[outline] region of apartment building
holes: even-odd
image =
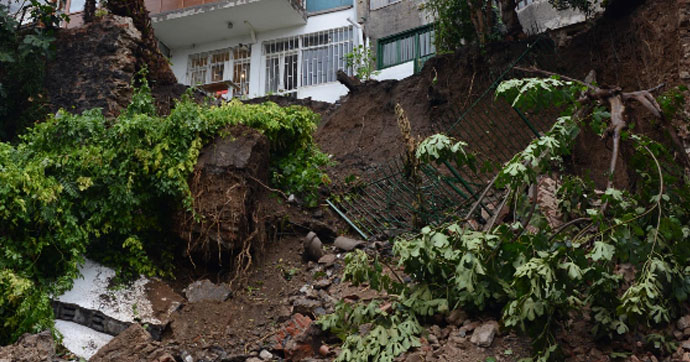
[[[375,77],[380,80],[387,79],[401,79],[409,76],[419,71],[423,65],[425,61],[436,54],[434,39],[433,17],[421,8],[425,0],[358,0],[357,10],[360,21],[363,25],[363,31],[375,56],[376,66],[380,73]]]
[[[352,52],[355,47],[363,42],[361,28],[357,21],[356,6],[352,0],[145,0],[162,51],[170,60],[172,69],[180,83],[196,86],[227,98],[235,97],[250,98],[271,94],[302,98],[311,97],[316,100],[334,102],[347,93],[347,89],[336,80],[336,72],[341,69],[352,76],[353,72],[347,64],[345,55]],[[80,14],[85,0],[72,0],[66,5],[71,15],[70,27],[81,25]]]

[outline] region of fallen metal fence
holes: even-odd
[[[531,114],[512,107],[503,99],[494,97],[495,88],[504,80],[529,76],[513,69],[516,65],[527,66],[548,62],[556,56],[551,42],[544,38],[524,43],[524,51],[505,69],[489,69],[489,75],[494,81],[466,110],[449,114],[433,124],[436,131],[468,143],[470,151],[476,154],[480,170],[472,170],[465,166],[459,168],[448,162],[436,165],[422,165],[420,171],[421,182],[414,183],[406,173],[402,155],[391,159],[376,171],[381,177],[375,180],[332,195],[326,202],[365,239],[391,237],[414,229],[413,221],[416,217],[426,224],[438,224],[456,217],[471,207],[500,167],[552,125],[556,118],[554,114]],[[497,200],[496,190],[492,190],[482,201],[474,216],[480,222],[485,222],[492,216]],[[419,195],[424,202],[419,203]]]

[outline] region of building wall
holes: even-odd
[[[524,32],[530,35],[561,28],[571,25],[583,22],[586,20],[585,14],[577,10],[568,9],[561,11],[556,9],[546,0],[524,0],[518,3],[518,8],[517,13]],[[604,11],[600,6],[597,11]]]
[[[374,3],[374,7],[380,6],[381,0],[357,0],[359,21],[363,22],[364,35],[369,38],[372,48],[372,52],[376,57],[377,46],[376,46],[378,39],[392,35],[411,29],[426,25],[432,22],[426,11],[420,11],[420,5],[425,1],[421,0],[402,0],[371,10],[371,4]]]
[[[356,18],[356,11],[354,6],[346,9],[308,17],[307,25],[256,33],[256,43],[252,43],[250,34],[221,41],[206,43],[201,42],[191,47],[171,49],[171,57],[172,69],[180,83],[188,84],[186,77],[188,59],[191,54],[237,46],[241,44],[249,45],[251,49],[249,96],[251,98],[265,95],[265,60],[262,49],[263,42],[304,34],[354,25],[348,19],[354,22]],[[311,97],[316,100],[334,102],[341,96],[347,94],[347,88],[336,82],[332,82],[308,87],[301,87],[298,91],[298,98]],[[355,44],[362,44],[362,34],[358,28],[354,26],[355,38]]]
[[[393,79],[394,80],[400,80],[410,76],[414,74],[414,61],[411,61],[394,66],[382,69],[379,74],[373,77],[375,79],[380,81]]]

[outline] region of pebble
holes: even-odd
[[[690,315],[686,315],[682,317],[677,321],[677,329],[683,331],[684,331],[689,328],[690,328]]]
[[[269,360],[273,358],[273,354],[268,351],[264,349],[259,353],[259,357],[263,360]]]
[[[481,347],[490,347],[495,337],[498,332],[499,326],[496,321],[489,321],[477,327],[474,331],[470,340],[472,343],[477,345]]]

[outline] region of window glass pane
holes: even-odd
[[[80,12],[84,10],[85,2],[85,0],[73,0],[70,2],[70,6],[69,11],[71,13]]]

